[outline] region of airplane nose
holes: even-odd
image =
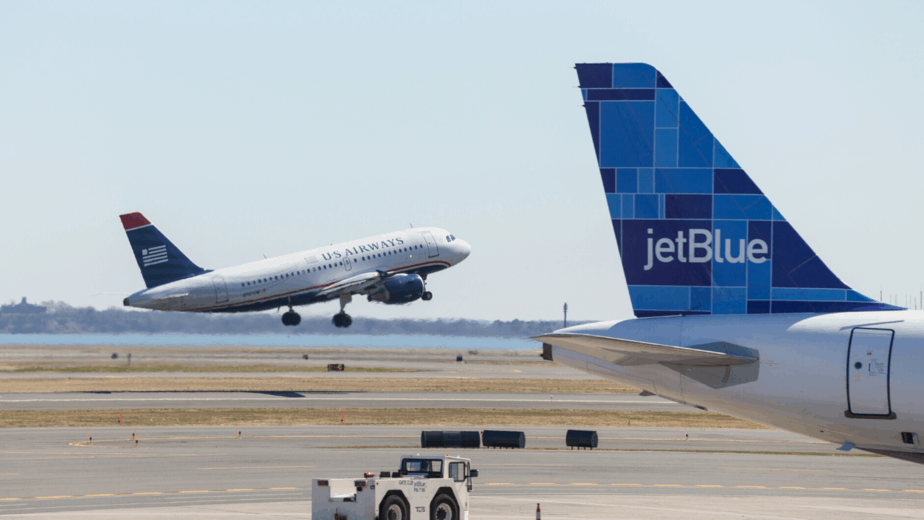
[[[460,253],[463,258],[467,258],[471,252],[471,247],[466,241],[459,239],[455,239],[455,244],[459,249]]]

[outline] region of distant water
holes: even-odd
[[[270,334],[237,335],[175,334],[136,334],[0,334],[0,345],[44,345],[48,346],[97,345],[169,347],[182,346],[216,347],[223,346],[258,347],[344,347],[365,348],[369,347],[390,348],[440,348],[501,350],[538,349],[542,345],[534,340],[487,337],[459,337],[424,335],[339,335],[333,336],[300,334],[294,335]]]

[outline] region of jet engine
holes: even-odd
[[[388,279],[367,296],[368,301],[378,301],[387,304],[402,304],[409,303],[418,299],[423,295],[425,288],[423,279],[419,275],[413,274],[398,274]]]

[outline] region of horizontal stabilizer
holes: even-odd
[[[634,366],[650,364],[659,364],[694,367],[699,366],[725,366],[749,364],[758,361],[757,351],[725,342],[717,342],[687,347],[672,346],[599,336],[582,334],[557,334],[553,333],[532,338],[533,339],[621,366]]]

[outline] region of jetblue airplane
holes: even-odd
[[[203,269],[192,262],[139,212],[120,215],[122,222],[147,288],[124,299],[125,306],[167,311],[206,312],[233,312],[262,311],[286,306],[289,310],[282,315],[282,324],[295,327],[302,319],[293,306],[339,299],[340,312],[333,316],[333,324],[340,328],[349,327],[353,319],[343,311],[354,295],[366,295],[368,300],[391,304],[404,304],[420,299],[430,301],[432,293],[426,290],[426,276],[459,264],[472,250],[466,242],[440,228],[415,228],[216,270]]]
[[[924,464],[924,376],[924,313],[873,301],[842,282],[807,244],[710,131],[660,71],[647,64],[577,64],[577,72],[609,212],[636,319],[593,323],[567,328],[535,338],[543,342],[543,357],[676,401],[839,444],[841,450],[859,449]]]

